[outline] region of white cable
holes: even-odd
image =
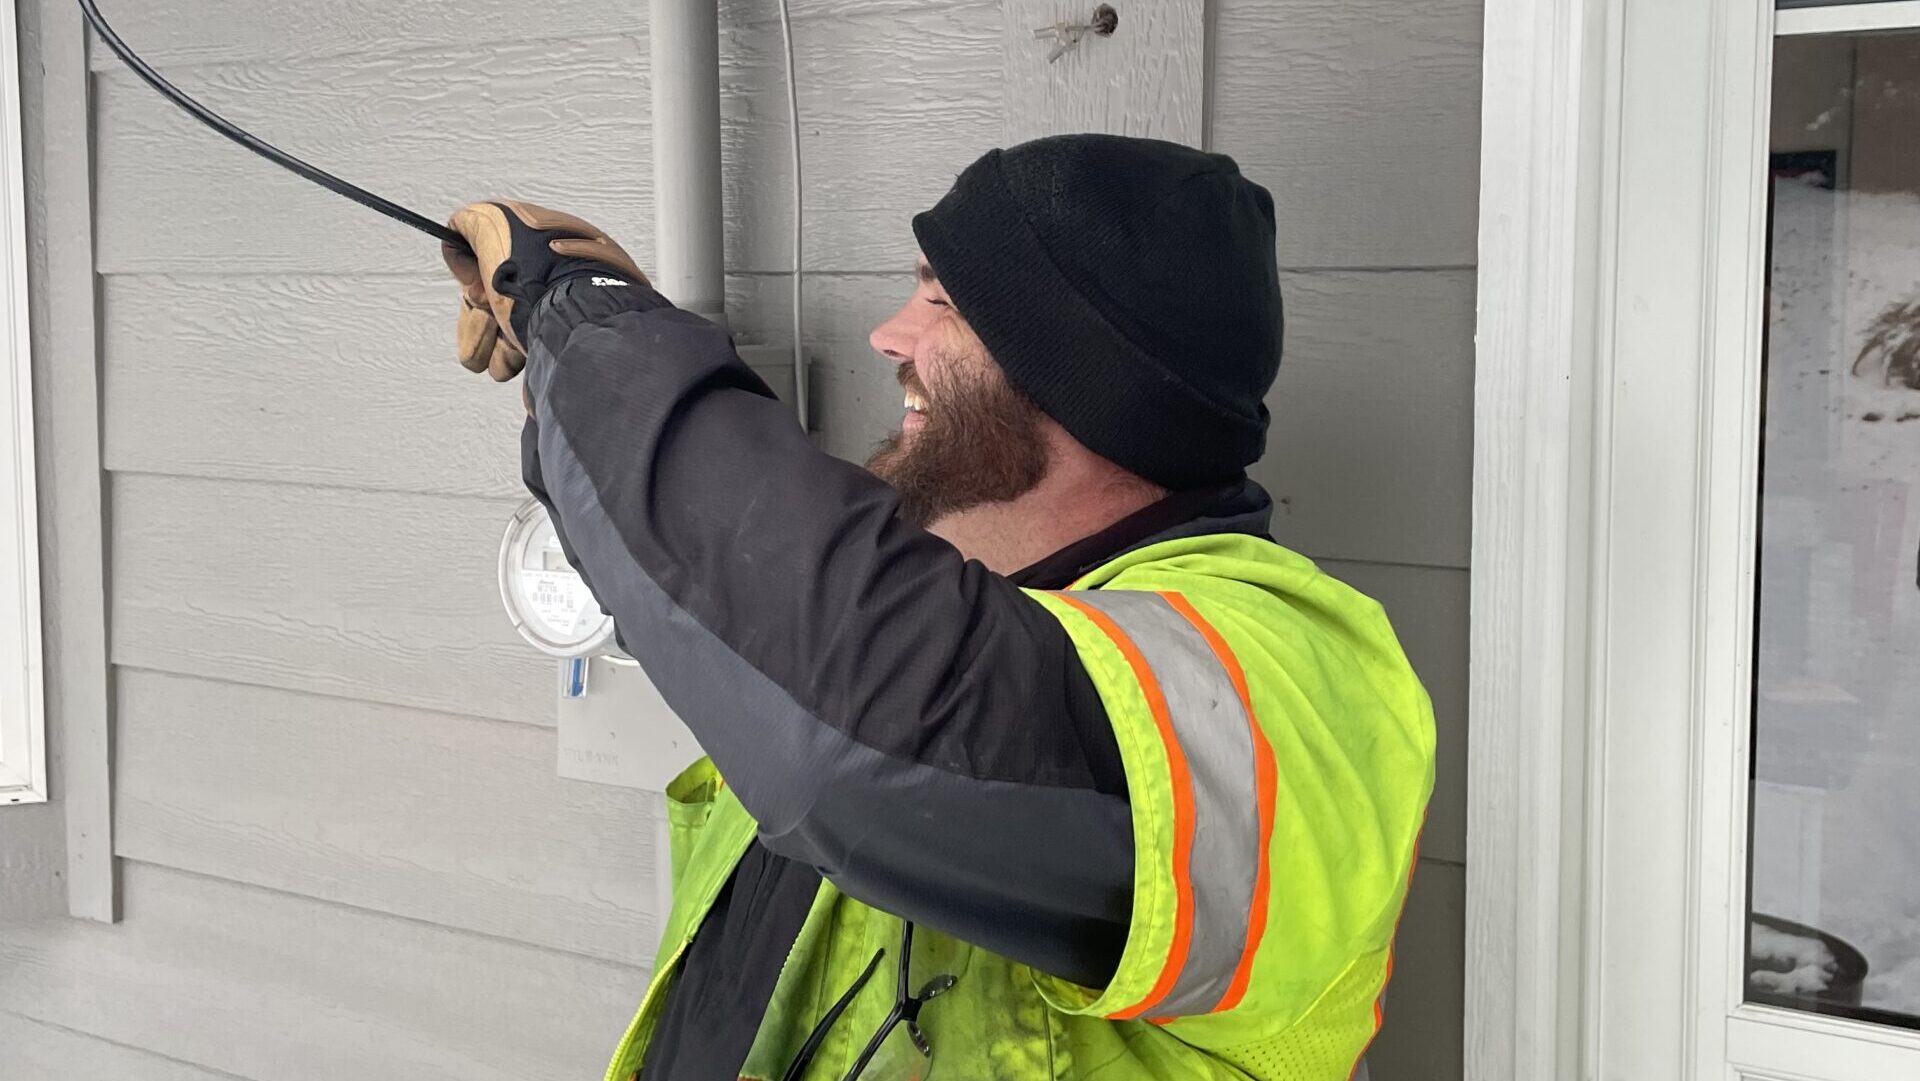
[[[793,39],[788,0],[779,0],[780,22],[785,52],[788,99],[790,118],[793,197],[793,240],[792,323],[794,408],[803,431],[808,429],[810,417],[808,375],[802,339],[803,217],[801,138]]]

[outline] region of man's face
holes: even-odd
[[[946,516],[989,503],[1008,501],[1033,489],[1046,474],[1049,460],[1041,410],[1012,387],[968,324],[951,305],[928,263],[919,261],[917,289],[902,309],[870,334],[871,347],[894,362],[907,410],[900,430],[885,440],[869,459],[868,468],[896,489],[901,499],[901,517],[917,525],[930,526]]]

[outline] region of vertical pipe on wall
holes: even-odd
[[[679,307],[711,318],[724,319],[724,238],[722,224],[718,6],[715,0],[651,0],[650,38],[656,231],[652,261],[656,286]]]

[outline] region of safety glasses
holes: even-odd
[[[932,1057],[932,1047],[918,1021],[920,1011],[927,1002],[952,988],[958,979],[950,974],[939,974],[927,981],[917,993],[909,993],[911,956],[914,925],[908,920],[903,925],[897,965],[895,1004],[844,1076],[843,1081],[853,1081],[861,1077],[883,1048],[890,1046],[888,1039],[897,1029],[905,1032],[919,1058],[918,1067],[902,1072],[905,1077],[924,1078]],[[834,1004],[816,1025],[783,1075],[783,1081],[799,1081],[835,1024],[880,965],[886,951],[879,949],[854,983]],[[890,1077],[873,1081],[896,1081]]]

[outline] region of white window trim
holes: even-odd
[[[0,640],[0,806],[44,802],[48,794],[47,777],[33,419],[29,329],[19,70],[14,5],[0,5],[0,348],[6,356],[0,374],[5,386],[0,402],[9,425],[6,473],[0,480],[0,511],[8,516],[0,529]]]
[[[1560,1081],[1576,1077],[1580,813],[1572,806],[1579,727],[1584,492],[1590,426],[1578,423],[1583,373],[1591,367],[1597,191],[1592,182],[1602,110],[1599,50],[1610,0],[1486,0],[1484,16],[1477,356],[1475,382],[1469,777],[1464,1076],[1480,1081]]]
[[[1920,1075],[1920,1034],[1743,1004],[1745,839],[1758,400],[1757,349],[1773,9],[1771,0],[1487,0],[1476,429],[1468,895],[1466,1076],[1485,1081],[1632,1077],[1639,1081],[1748,1078],[1856,1081]],[[1837,31],[1913,6],[1905,2],[1822,10]]]

